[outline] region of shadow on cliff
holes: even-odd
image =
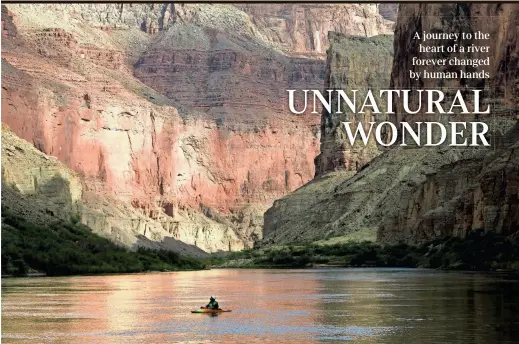
[[[137,248],[142,247],[159,250],[166,250],[176,252],[182,255],[187,255],[199,258],[208,257],[209,254],[196,246],[188,244],[170,237],[166,237],[160,242],[151,240],[143,235],[137,235],[137,242],[132,246],[132,250],[136,250]]]
[[[176,252],[143,248],[131,250],[93,232],[92,229],[80,223],[78,213],[68,212],[67,208],[76,205],[68,180],[55,176],[41,187],[52,189],[41,192],[40,185],[33,189],[33,193],[22,194],[17,188],[16,184],[3,181],[2,200],[2,273],[7,275],[24,276],[36,272],[51,276],[108,273],[125,273],[155,271],[197,270],[204,267],[199,260],[191,257],[184,257]]]
[[[2,177],[2,209],[22,218],[27,221],[39,225],[45,225],[61,221],[75,224],[79,222],[81,217],[80,205],[74,201],[71,192],[70,182],[57,174],[45,183],[39,184],[35,176],[32,181],[35,192],[23,194],[15,183],[6,182]],[[209,255],[206,252],[195,246],[184,243],[171,237],[165,237],[162,241],[158,242],[153,241],[142,235],[138,235],[136,243],[130,248],[135,251],[140,247],[148,248],[158,250],[166,250],[175,252],[184,255],[189,255],[195,257],[205,257]]]
[[[2,191],[1,195],[2,203],[2,207],[9,211],[30,221],[39,224],[47,224],[49,221],[62,220],[74,222],[79,222],[79,208],[78,204],[74,202],[70,190],[70,182],[57,174],[45,183],[39,184],[37,179],[34,175],[32,180],[34,192],[21,193],[20,186],[15,183],[6,182],[2,177]]]

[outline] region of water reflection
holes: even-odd
[[[2,336],[4,342],[105,343],[149,343],[170,342],[199,343],[221,341],[275,343],[331,343],[349,341],[357,343],[516,343],[518,338],[519,283],[517,279],[499,275],[436,272],[425,270],[357,269],[330,269],[326,270],[213,270],[209,271],[111,276],[23,279],[6,279],[2,281],[3,292],[2,307]],[[206,304],[210,295],[216,295],[221,307],[234,311],[214,316],[189,312]]]

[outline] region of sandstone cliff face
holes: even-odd
[[[37,215],[57,216],[59,218],[66,219],[70,216],[79,214],[82,194],[82,183],[79,175],[68,169],[64,164],[59,162],[56,158],[47,156],[34,148],[30,143],[20,139],[3,125],[2,130],[2,181],[3,185],[2,190],[2,196],[3,206],[16,209],[19,203],[23,203],[11,196],[17,193],[31,199],[32,206],[20,208],[18,214],[23,216],[36,208],[42,210]],[[39,222],[44,220],[40,217]]]
[[[518,230],[518,202],[517,111],[513,104],[517,104],[517,68],[510,68],[509,62],[517,59],[516,48],[518,44],[517,16],[519,12],[515,5],[487,4],[426,4],[422,5],[400,5],[397,29],[394,41],[395,52],[391,82],[391,86],[397,89],[430,88],[441,88],[437,80],[424,83],[410,81],[407,75],[410,64],[410,56],[416,55],[416,46],[410,43],[414,32],[433,28],[436,23],[446,30],[478,30],[493,33],[496,38],[492,43],[493,60],[489,85],[498,106],[494,107],[490,117],[483,119],[490,124],[492,148],[463,148],[441,147],[437,148],[397,147],[377,156],[352,177],[343,161],[332,168],[338,171],[322,175],[301,188],[277,201],[265,214],[265,243],[286,243],[296,241],[310,241],[339,236],[349,239],[377,239],[384,242],[404,241],[414,243],[446,235],[465,236],[470,230],[481,229],[510,235]],[[398,115],[392,120],[445,120],[437,115],[413,117]],[[328,145],[327,156],[342,155],[340,138],[335,145]],[[327,75],[339,74],[345,63],[331,66]],[[456,80],[447,86],[461,88],[462,84]],[[494,20],[488,20],[482,13],[495,15]],[[318,172],[321,158],[316,160]],[[471,84],[480,88],[488,85]],[[463,120],[474,120],[470,117]]]
[[[229,224],[212,220],[179,201],[180,186],[176,185],[177,166],[188,165],[190,161],[182,160],[176,165],[178,132],[182,127],[180,118],[174,108],[154,106],[129,94],[127,90],[111,81],[113,93],[97,88],[95,84],[89,84],[88,93],[84,93],[84,84],[77,85],[69,80],[64,84],[23,72],[19,69],[30,70],[31,64],[46,65],[40,60],[33,60],[26,54],[22,60],[10,59],[14,63],[19,62],[16,68],[6,62],[3,63],[3,121],[23,138],[31,142],[41,151],[54,156],[78,173],[84,186],[81,200],[92,205],[81,211],[83,222],[99,233],[130,246],[135,244],[139,235],[159,242],[168,236],[200,247],[207,251],[242,249],[247,241],[247,237],[239,237]],[[57,69],[65,77],[70,77],[70,69]],[[4,165],[7,171],[19,169],[14,165]],[[106,199],[114,199],[121,205],[113,210],[113,202]],[[104,79],[98,74],[97,82]]]
[[[246,130],[264,126],[272,122],[291,120],[295,121],[297,117],[291,115],[288,109],[287,89],[322,88],[325,65],[322,61],[288,57],[267,47],[224,34],[209,28],[195,28],[190,24],[174,24],[158,41],[152,44],[137,62],[134,73],[138,79],[176,102],[204,112],[213,118],[222,126],[232,126]],[[318,122],[318,115],[308,112],[306,117],[299,117],[299,123],[307,122],[310,127]]]
[[[97,232],[128,245],[134,245],[139,236],[161,242],[165,237],[171,237],[199,247],[207,251],[242,249],[256,239],[257,227],[251,232],[236,233],[242,224],[206,217],[199,208],[205,203],[209,206],[215,204],[229,212],[229,203],[239,206],[239,201],[231,202],[232,192],[239,193],[240,184],[226,192],[223,187],[234,182],[211,175],[211,156],[201,156],[199,149],[219,139],[215,123],[185,123],[174,108],[167,105],[171,102],[126,74],[129,69],[125,61],[103,52],[88,54],[80,40],[62,29],[25,30],[17,39],[3,41],[2,105],[3,119],[20,136],[33,144],[43,152],[57,157],[80,175],[84,185],[83,199],[95,205],[82,210],[82,220]],[[113,210],[112,201],[107,203],[105,199],[115,199],[121,206]],[[208,189],[214,192],[199,196]],[[233,139],[232,132],[225,139]],[[109,35],[103,30],[100,35]]]
[[[207,251],[243,249],[262,237],[262,213],[273,200],[301,186],[315,175],[313,160],[319,149],[318,115],[291,116],[287,108],[285,94],[288,88],[322,88],[325,61],[307,57],[321,54],[327,47],[326,38],[319,49],[303,31],[327,30],[328,24],[320,16],[326,12],[326,5],[285,9],[266,9],[270,13],[286,12],[298,18],[284,17],[290,27],[290,34],[279,32],[282,37],[298,36],[282,42],[272,33],[273,27],[259,23],[257,8],[246,12],[234,5],[182,4],[10,4],[2,8],[2,86],[2,118],[17,135],[31,143],[42,152],[56,157],[78,175],[82,183],[81,203],[89,205],[81,208],[82,221],[98,232],[126,245],[142,244],[138,238],[143,236],[161,243],[169,237],[197,246]],[[346,22],[335,19],[331,25],[352,34],[369,35],[388,30],[391,23],[382,19],[370,5],[341,5],[341,13],[353,17]]]
[[[318,59],[309,59],[308,57],[322,58],[328,46],[327,31],[333,27],[338,31],[354,35],[367,36],[390,32],[392,22],[385,20],[378,14],[374,5],[318,5],[247,4],[225,5],[186,4],[174,6],[174,20],[170,20],[168,28],[159,38],[150,44],[136,64],[135,77],[180,104],[187,105],[205,112],[217,120],[226,123],[240,124],[244,127],[262,126],[267,122],[278,121],[277,117],[286,117],[289,113],[287,106],[287,89],[322,88],[326,64]],[[312,127],[319,121],[318,116],[308,114],[302,120]],[[318,46],[313,40],[322,41]],[[315,37],[314,30],[319,34]]]
[[[93,193],[87,190],[80,174],[72,171],[55,157],[46,155],[24,140],[19,138],[4,125],[2,131],[2,207],[13,213],[35,223],[46,223],[58,220],[73,221],[81,221],[86,224],[95,232],[111,239],[117,243],[131,247],[142,246],[170,249],[182,253],[200,256],[205,254],[203,250],[178,240],[186,231],[183,227],[180,233],[171,233],[164,219],[151,219],[118,199]],[[211,235],[213,241],[222,244],[228,244],[229,239],[239,240],[230,232],[230,237],[224,238],[225,228],[215,229],[218,224],[209,225],[205,234],[198,228],[188,234],[190,240],[197,239],[204,243],[202,235]],[[199,215],[201,221],[211,222]],[[215,249],[212,247],[202,247],[207,250]]]
[[[134,75],[141,81],[182,106],[179,113],[188,125],[188,133],[182,136],[186,148],[180,153],[203,159],[202,168],[208,176],[194,179],[190,184],[197,184],[192,188],[186,184],[182,191],[190,203],[202,203],[223,212],[234,211],[251,202],[262,208],[269,205],[271,201],[299,187],[312,178],[314,171],[313,160],[318,150],[318,115],[308,113],[303,116],[291,116],[287,106],[287,88],[322,88],[325,64],[319,60],[288,57],[276,49],[271,40],[259,31],[248,16],[233,5],[191,5],[175,6],[175,19],[161,35],[151,43],[135,64]],[[185,180],[191,176],[187,165],[180,174],[178,179]],[[200,114],[183,110],[184,106],[204,113],[205,121],[199,121]]]

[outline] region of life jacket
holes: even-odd
[[[219,307],[218,303],[215,299],[214,301],[210,301],[207,305],[206,308],[214,309],[218,309]]]

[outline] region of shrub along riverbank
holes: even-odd
[[[264,268],[296,268],[312,266],[371,267],[405,267],[414,268],[419,267],[458,270],[477,270],[481,271],[502,270],[519,271],[519,241],[490,232],[473,231],[464,239],[453,237],[433,240],[417,246],[404,244],[390,245],[383,245],[372,242],[350,242],[327,245],[317,244],[295,245],[259,248],[252,250],[231,253],[213,257],[206,264],[217,267]]]
[[[238,252],[213,254],[210,258],[202,260],[179,255],[171,251],[140,248],[136,251],[131,251],[91,232],[89,228],[80,224],[73,220],[42,225],[33,224],[4,210],[2,214],[2,275],[22,276],[35,272],[42,272],[49,276],[81,274],[128,273],[151,271],[201,270],[205,266],[235,268],[297,268],[321,266],[358,267],[416,267],[481,271],[496,270],[519,271],[519,238],[513,239],[491,232],[473,231],[464,239],[453,237],[433,240],[418,246],[402,244],[392,245],[383,245],[372,242],[346,242],[330,244],[314,243],[264,247]]]
[[[50,276],[63,275],[113,273],[128,273],[150,271],[194,270],[203,268],[202,261],[193,258],[181,256],[171,251],[140,248],[136,251],[131,251],[91,232],[89,228],[74,221],[66,222],[57,222],[46,225],[38,225],[30,223],[20,217],[15,216],[3,210],[2,215],[2,275],[10,275],[21,276],[34,272],[42,272]]]

